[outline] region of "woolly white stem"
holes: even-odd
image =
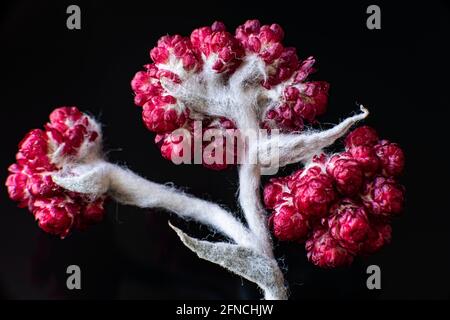
[[[144,208],[163,208],[173,212],[181,217],[198,221],[220,232],[231,239],[236,243],[248,247],[254,247],[254,242],[247,229],[233,215],[216,204],[190,196],[176,189],[149,181],[128,170],[116,165],[102,161],[92,163],[71,168],[62,174],[53,176],[54,181],[61,186],[71,191],[95,195],[100,195],[107,192],[117,201],[124,204],[133,205]]]
[[[253,181],[249,183],[243,183],[242,203],[253,230],[250,231],[230,213],[216,204],[187,195],[176,189],[149,181],[124,168],[104,161],[99,160],[86,164],[75,164],[68,166],[61,172],[52,176],[55,183],[68,190],[85,194],[94,197],[107,193],[118,202],[145,208],[159,207],[169,210],[184,218],[193,219],[218,231],[233,240],[236,244],[224,243],[212,243],[191,238],[172,226],[183,242],[200,257],[209,261],[216,263],[233,272],[257,284],[262,289],[267,300],[274,300],[287,299],[287,293],[282,272],[273,256],[271,244],[259,198],[259,180],[258,165],[241,167],[242,176],[241,181]]]
[[[327,130],[313,133],[297,134],[281,134],[275,139],[271,139],[269,138],[259,142],[258,150],[258,155],[260,163],[273,163],[273,161],[278,160],[279,162],[279,166],[282,167],[292,163],[296,163],[304,160],[308,160],[313,155],[320,153],[322,149],[332,144],[338,139],[342,137],[355,123],[367,117],[370,113],[361,104],[360,108],[362,113],[356,115],[348,118],[332,128]],[[272,148],[279,148],[279,153],[267,152],[274,149]],[[273,159],[274,156],[279,157],[278,159]]]
[[[245,141],[246,151],[245,158],[239,169],[239,201],[249,228],[254,237],[258,247],[263,253],[269,257],[273,257],[273,250],[269,232],[267,225],[267,218],[260,199],[260,188],[261,170],[260,165],[256,163],[256,155],[252,150],[251,141]],[[259,127],[254,109],[250,105],[243,109],[239,117],[233,118],[239,130],[254,130],[256,133]]]
[[[261,249],[263,253],[270,257],[273,257],[272,246],[267,225],[267,220],[264,209],[261,204],[260,195],[260,166],[245,163],[241,165],[239,172],[239,201],[250,230],[255,238],[255,240],[258,244],[257,247]]]
[[[111,189],[116,195],[120,195],[118,199],[125,203],[133,204],[143,207],[160,207],[171,211],[185,218],[191,218],[211,227],[229,237],[238,244],[245,246],[253,247],[252,240],[247,230],[233,215],[216,204],[184,194],[179,190],[148,181],[129,171],[116,166],[112,166],[111,175]]]
[[[257,244],[257,248],[261,250],[261,253],[274,262],[272,266],[272,271],[274,275],[274,280],[268,285],[259,285],[263,290],[265,300],[283,300],[287,299],[287,289],[284,283],[284,277],[274,257],[272,243],[268,227],[267,218],[260,199],[260,182],[261,174],[259,166],[245,163],[239,168],[239,183],[240,187],[239,200],[247,222]]]
[[[243,212],[250,230],[255,240],[256,248],[262,254],[272,261],[272,266],[271,270],[273,274],[273,281],[266,285],[258,283],[263,290],[265,299],[268,300],[282,300],[287,299],[287,289],[284,283],[284,277],[274,257],[272,242],[270,237],[270,233],[268,229],[267,217],[260,198],[260,188],[261,170],[260,166],[244,162],[239,169],[239,201]]]

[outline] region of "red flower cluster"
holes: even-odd
[[[264,62],[270,71],[268,79],[262,85],[269,88],[289,79],[299,66],[299,63],[295,48],[288,47],[284,47],[282,43],[284,32],[282,28],[277,24],[260,26],[259,20],[249,20],[243,25],[239,26],[236,30],[236,37],[241,43],[244,48],[250,53],[256,53]]]
[[[305,122],[314,123],[317,116],[322,115],[326,109],[329,85],[325,82],[306,82],[307,77],[313,72],[314,59],[311,57],[303,61],[298,60],[295,48],[284,47],[282,43],[284,33],[281,27],[276,24],[261,26],[259,20],[250,20],[237,28],[235,34],[227,32],[223,23],[217,21],[211,26],[199,28],[193,31],[189,38],[178,35],[162,37],[149,53],[154,63],[145,66],[146,70],[137,72],[131,83],[135,96],[135,104],[142,107],[142,118],[147,128],[158,134],[155,140],[165,158],[172,160],[172,150],[178,152],[181,148],[180,139],[187,139],[186,143],[192,145],[194,133],[193,132],[192,120],[203,120],[202,128],[208,128],[218,121],[204,115],[194,115],[186,101],[180,101],[166,90],[167,86],[173,87],[182,86],[184,81],[194,76],[201,81],[211,81],[211,75],[222,75],[221,81],[226,85],[229,78],[246,60],[253,58],[259,59],[265,67],[266,79],[261,83],[254,84],[256,89],[267,93],[272,89],[277,95],[276,102],[266,111],[260,124],[262,128],[272,129],[276,128],[285,131],[295,131],[302,130]],[[206,167],[218,170],[224,169],[236,161],[210,164],[204,162]],[[185,133],[174,138],[171,134],[177,128],[185,128]],[[227,125],[225,129],[235,129],[231,121],[226,119],[221,120],[230,122],[231,126]],[[209,154],[203,154],[203,158],[208,158]]]
[[[210,66],[213,71],[219,73],[233,73],[240,64],[245,54],[245,51],[237,39],[233,35],[226,31],[225,25],[221,22],[216,22],[210,27],[203,27],[195,30],[191,33],[190,40],[197,53],[199,53],[205,63]]]
[[[313,71],[312,66],[315,60],[311,57],[304,61],[300,65],[296,74],[292,82],[284,88],[283,94],[278,105],[267,112],[263,123],[263,127],[268,128],[277,128],[283,131],[297,131],[303,129],[305,121],[312,123],[316,122],[316,117],[325,114],[328,100],[329,83],[322,81],[316,81],[304,82],[307,76]]]
[[[317,266],[331,268],[350,264],[355,256],[371,254],[390,242],[391,236],[390,219],[402,211],[404,199],[404,189],[397,181],[397,177],[402,173],[404,166],[404,153],[398,145],[385,140],[379,141],[377,133],[371,127],[363,126],[350,133],[345,140],[346,151],[327,157],[323,155],[314,158],[306,168],[286,177],[271,179],[264,189],[264,201],[267,208],[273,211],[270,221],[273,227],[274,234],[279,240],[306,241],[307,258]]]
[[[19,144],[19,150],[16,156],[16,162],[9,167],[9,175],[6,182],[10,198],[18,202],[20,207],[28,207],[33,214],[39,225],[45,231],[57,235],[63,238],[69,233],[72,228],[83,229],[93,223],[100,221],[103,216],[103,198],[92,200],[80,194],[68,191],[56,185],[52,179],[52,174],[60,170],[67,163],[81,160],[97,152],[101,139],[99,127],[93,120],[81,112],[75,107],[62,107],[54,110],[50,116],[50,122],[45,125],[45,130],[37,129],[31,130]]]

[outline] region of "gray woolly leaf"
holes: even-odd
[[[286,299],[283,276],[275,260],[267,257],[257,252],[253,249],[234,244],[222,242],[212,242],[196,239],[189,236],[179,229],[169,223],[170,227],[175,231],[185,245],[203,259],[217,264],[234,273],[248,280],[257,284],[266,291],[272,292],[273,297],[280,299]]]

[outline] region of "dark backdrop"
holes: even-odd
[[[42,127],[54,106],[75,105],[99,118],[103,125],[108,157],[155,181],[173,183],[198,196],[216,201],[235,210],[236,171],[215,172],[196,166],[175,166],[162,158],[153,142],[153,135],[144,128],[129,85],[131,78],[149,59],[148,51],[161,35],[177,33],[186,35],[196,27],[210,24],[215,20],[223,20],[231,30],[249,18],[258,18],[264,23],[278,22],[286,31],[285,43],[297,48],[300,57],[316,56],[319,70],[314,78],[331,82],[329,111],[322,120],[324,128],[357,110],[356,102],[364,103],[372,112],[366,123],[375,126],[381,135],[402,144],[407,156],[407,169],[402,181],[408,190],[405,215],[394,223],[393,243],[368,259],[357,259],[351,268],[336,270],[321,270],[307,262],[303,246],[291,244],[276,244],[276,254],[289,266],[286,277],[290,284],[291,298],[430,299],[449,297],[449,256],[448,161],[446,157],[448,121],[448,52],[444,46],[448,40],[449,8],[439,2],[404,3],[396,5],[378,2],[382,13],[382,30],[369,31],[365,26],[367,2],[348,5],[309,1],[260,3],[211,1],[207,4],[188,2],[182,5],[167,1],[82,2],[78,1],[17,1],[2,3],[0,23],[1,47],[1,147],[0,181],[5,181],[8,165],[13,162],[19,141],[30,128]],[[182,244],[167,224],[168,213],[141,209],[108,203],[106,220],[82,233],[76,232],[63,241],[42,232],[25,209],[19,209],[8,199],[5,187],[1,187],[0,232],[0,295],[8,299],[135,298],[181,299],[260,298],[256,287],[212,264],[200,260]],[[82,291],[65,290],[66,266],[76,264],[82,268]],[[366,290],[366,267],[371,264],[380,265],[382,273],[382,291]],[[66,28],[66,6],[78,3],[82,13],[82,29],[74,32]],[[172,221],[191,234],[206,236],[208,231],[192,223],[186,223],[170,215]],[[296,167],[284,169],[284,175]]]

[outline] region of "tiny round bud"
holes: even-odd
[[[357,128],[348,134],[345,140],[346,150],[356,146],[373,146],[378,143],[378,135],[376,131],[372,128],[368,126],[362,126]]]
[[[293,206],[285,202],[276,206],[272,217],[273,229],[274,234],[279,240],[286,241],[301,241],[305,239],[309,231],[309,226],[307,218],[296,210]]]
[[[298,211],[306,215],[319,218],[327,214],[329,206],[336,196],[333,186],[333,179],[327,174],[323,172],[319,166],[315,166],[306,170],[300,178],[293,190],[294,203]]]
[[[362,199],[364,204],[374,215],[389,216],[400,214],[403,208],[404,196],[404,190],[402,186],[397,183],[393,178],[386,178],[378,175],[373,181],[369,181],[363,188]]]
[[[307,258],[315,265],[324,268],[333,268],[350,265],[353,261],[353,257],[349,251],[339,245],[338,241],[333,238],[328,231],[319,228],[313,231],[313,235],[306,241]]]
[[[361,245],[366,239],[371,228],[366,211],[364,206],[360,205],[349,199],[342,199],[330,209],[330,216],[327,220],[327,224],[331,234],[334,239],[338,240],[341,245],[352,253],[357,254],[360,250]]]
[[[328,174],[334,178],[337,186],[338,191],[344,195],[350,196],[358,193],[361,188],[363,181],[363,172],[358,162],[352,158],[350,154],[345,152],[340,154],[334,155],[328,162],[326,168]]]
[[[390,243],[391,239],[392,228],[388,223],[378,222],[372,222],[366,240],[361,247],[361,254],[366,255],[371,254],[381,249],[385,245]]]
[[[392,176],[398,176],[402,173],[404,168],[405,158],[403,150],[395,143],[391,143],[387,140],[383,140],[374,147],[375,152],[378,157],[380,161],[382,170],[382,174],[387,177]]]
[[[352,156],[360,165],[362,169],[365,176],[369,178],[373,177],[378,171],[379,167],[379,160],[372,147],[368,146],[356,146],[349,149],[349,151]]]

